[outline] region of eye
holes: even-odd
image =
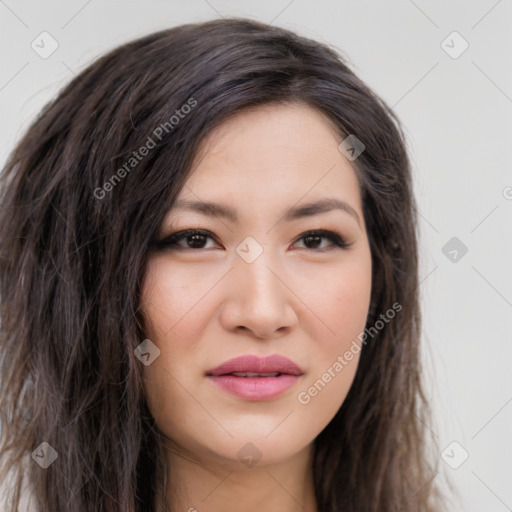
[[[208,231],[196,229],[187,229],[189,230],[180,231],[170,235],[162,240],[153,242],[153,245],[158,249],[183,250],[191,250],[210,249],[215,247],[208,247],[208,238],[216,243],[212,234]],[[302,248],[323,252],[337,247],[342,248],[346,248],[350,245],[342,237],[331,231],[321,230],[313,230],[304,233],[296,240],[304,243],[305,247]],[[322,241],[326,240],[332,243],[322,247]]]
[[[303,241],[307,249],[315,250],[320,251],[330,250],[336,247],[342,248],[346,248],[350,245],[341,237],[335,233],[331,231],[321,230],[315,230],[313,231],[309,231],[301,235],[298,240]],[[322,239],[327,240],[332,243],[326,247],[317,247],[322,244]]]
[[[160,249],[168,248],[174,250],[182,250],[190,249],[194,250],[212,248],[205,246],[207,239],[209,238],[213,240],[211,233],[207,231],[194,229],[190,229],[175,233],[159,241],[154,242],[155,246]]]

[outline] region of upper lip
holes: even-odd
[[[280,355],[273,355],[265,357],[261,357],[254,355],[245,355],[228,360],[215,368],[208,371],[206,375],[213,376],[218,376],[236,372],[267,373],[271,373],[278,372],[283,374],[296,375],[302,375],[302,369],[296,363],[285,357]]]

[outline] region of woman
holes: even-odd
[[[420,379],[416,220],[409,165],[401,124],[390,109],[347,66],[334,50],[288,31],[242,18],[186,25],[156,33],[119,47],[87,68],[47,106],[14,150],[3,172],[0,223],[2,474],[15,473],[19,490],[25,477],[40,511],[282,510],[335,511],[438,510],[440,498],[434,485],[435,465],[429,462],[424,426],[428,411]]]

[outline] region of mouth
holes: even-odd
[[[207,372],[206,376],[227,393],[247,400],[258,401],[274,398],[282,394],[293,386],[303,374],[302,369],[294,362],[283,356],[275,355],[264,358],[249,355],[232,359]]]
[[[222,374],[225,375],[230,375],[238,377],[248,378],[261,377],[276,377],[285,374],[278,372],[266,373],[244,372],[232,372],[228,374]]]

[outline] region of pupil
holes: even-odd
[[[192,240],[192,242],[188,244],[190,245],[194,248],[201,248],[204,243],[204,235],[198,234],[194,234],[196,235],[189,235],[188,240]]]
[[[317,243],[318,241],[319,243],[321,239],[322,238],[316,235],[315,236],[311,235],[309,236],[307,236],[304,240],[307,247],[311,248],[309,243],[307,241],[312,239],[314,240],[313,244],[315,247],[316,248],[318,244]]]

